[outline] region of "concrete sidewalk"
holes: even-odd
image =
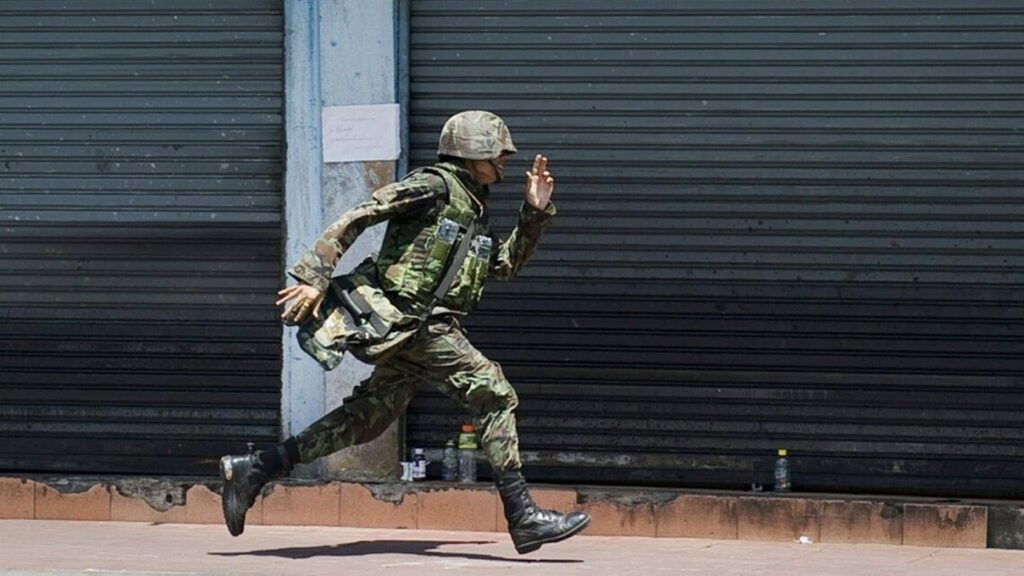
[[[278,576],[357,575],[425,576],[431,574],[478,574],[485,573],[544,575],[585,574],[589,576],[667,574],[731,576],[735,575],[884,576],[894,575],[949,576],[1024,576],[1024,551],[934,548],[906,546],[756,542],[694,539],[580,536],[522,557],[515,553],[507,536],[493,533],[358,529],[354,528],[250,526],[240,538],[232,538],[223,526],[205,525],[19,520],[0,521],[0,576],[81,576],[189,574],[219,576],[233,574]]]

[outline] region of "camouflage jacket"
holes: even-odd
[[[435,225],[439,215],[448,205],[445,181],[434,171],[443,171],[480,201],[477,234],[491,238],[495,248],[491,252],[487,274],[503,280],[513,278],[526,263],[534,251],[541,234],[557,211],[552,203],[543,212],[524,203],[520,210],[518,224],[506,240],[500,241],[489,230],[486,204],[487,188],[478,184],[467,169],[454,163],[440,162],[429,171],[415,171],[402,180],[376,190],[369,200],[350,210],[326,229],[314,245],[288,272],[293,277],[322,291],[326,291],[337,262],[362,231],[368,227],[386,221],[390,221],[383,246],[406,246],[410,244],[402,238],[416,238],[424,228]],[[437,284],[439,278],[405,274],[403,281],[428,284],[427,290],[392,290],[390,295],[397,300],[406,300],[396,292],[404,295],[428,292]],[[450,311],[465,313],[475,304],[475,299],[449,302],[447,297],[443,304]],[[426,303],[401,301],[395,304],[414,311]],[[398,255],[382,254],[382,260],[399,261]]]

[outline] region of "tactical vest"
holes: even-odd
[[[430,303],[450,260],[471,221],[477,219],[476,227],[469,251],[451,287],[439,304],[454,311],[468,312],[474,308],[481,296],[492,253],[496,248],[485,221],[476,216],[473,199],[457,177],[439,167],[425,167],[412,172],[410,176],[427,172],[441,177],[448,186],[448,202],[439,208],[411,221],[403,218],[392,220],[388,225],[377,262],[378,272],[382,287],[387,293],[396,295],[417,305],[425,306]]]

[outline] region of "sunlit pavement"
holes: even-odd
[[[249,574],[275,576],[360,575],[415,575],[504,573],[537,575],[574,574],[627,576],[643,574],[781,575],[831,575],[1024,576],[1024,551],[951,549],[902,546],[783,543],[686,539],[579,536],[522,557],[515,552],[507,536],[490,533],[312,527],[250,526],[240,538],[232,538],[223,526],[205,525],[15,520],[0,522],[0,572],[3,576],[126,575],[196,574],[207,575]]]

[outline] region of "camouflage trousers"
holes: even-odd
[[[432,386],[461,404],[472,416],[474,425],[486,455],[495,471],[517,470],[521,467],[514,411],[518,404],[517,395],[498,364],[489,360],[469,342],[458,323],[453,318],[435,318],[409,343],[383,363],[344,400],[342,405],[319,419],[296,437],[302,462],[307,463],[347,447],[371,441],[380,435],[400,416],[419,388],[424,385]]]

